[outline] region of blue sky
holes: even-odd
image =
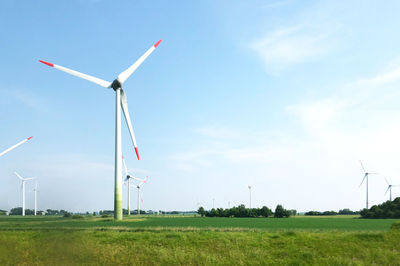
[[[136,160],[127,129],[123,125],[123,149],[129,168],[139,176],[149,175],[149,181],[143,188],[143,208],[157,210],[192,210],[201,205],[210,209],[214,198],[216,208],[248,203],[248,184],[253,186],[253,205],[274,207],[279,203],[298,210],[337,210],[343,208],[359,209],[365,206],[365,189],[358,187],[363,174],[357,160],[362,160],[367,168],[381,174],[370,178],[370,205],[387,200],[385,177],[393,183],[400,183],[398,159],[400,126],[400,110],[398,106],[400,78],[400,39],[397,32],[400,3],[388,0],[384,5],[375,1],[298,1],[292,0],[270,1],[102,1],[1,1],[0,12],[2,18],[0,108],[0,151],[33,134],[33,140],[2,157],[0,161],[0,210],[20,205],[20,188],[18,180],[13,174],[15,170],[24,176],[37,176],[39,181],[39,207],[78,211],[113,209],[114,93],[97,85],[68,75],[40,64],[37,59],[45,60],[111,81],[158,40],[164,39],[158,48],[124,85],[141,157],[140,161]],[[32,184],[27,186],[27,206],[33,208]],[[400,196],[400,190],[393,189],[394,196]]]

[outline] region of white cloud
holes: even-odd
[[[292,65],[315,60],[320,58],[332,50],[333,42],[329,35],[321,29],[311,29],[304,25],[292,27],[282,28],[269,33],[263,38],[254,41],[250,44],[250,48],[258,54],[265,64],[268,72],[278,73],[284,69],[289,67]]]

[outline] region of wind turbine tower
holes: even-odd
[[[249,207],[251,210],[251,188],[253,187],[249,186],[248,185],[249,193]]]
[[[371,173],[366,171],[361,161],[360,162],[361,166],[364,172],[364,178],[363,178],[361,183],[360,186],[360,188],[363,183],[365,179],[366,182],[366,207],[368,210],[368,179],[369,175],[374,174],[378,174],[376,173]]]
[[[35,199],[34,204],[34,214],[36,217],[37,213],[37,191],[38,193],[37,186],[37,181],[35,182],[34,195],[34,201]]]
[[[133,64],[127,69],[118,75],[116,79],[112,82],[106,81],[102,79],[85,74],[79,72],[68,68],[44,61],[40,60],[39,61],[44,64],[70,74],[87,80],[97,84],[105,88],[112,88],[115,92],[115,161],[114,194],[114,219],[119,220],[123,220],[122,203],[122,154],[121,131],[121,106],[124,115],[138,160],[139,160],[139,155],[128,109],[126,94],[122,88],[125,82],[143,62],[157,47],[161,43],[161,39],[149,49]]]
[[[22,190],[22,216],[25,216],[25,183],[26,181],[34,179],[35,178],[23,178],[16,172],[14,172],[17,177],[22,181],[22,186],[21,184]]]

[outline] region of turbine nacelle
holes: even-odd
[[[122,89],[122,85],[120,81],[118,79],[118,78],[116,79],[111,83],[110,88],[111,88],[115,91],[118,89]]]

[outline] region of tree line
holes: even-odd
[[[296,210],[288,210],[284,209],[282,205],[277,205],[274,212],[269,208],[265,206],[261,208],[246,208],[243,204],[236,207],[226,209],[220,208],[213,208],[210,210],[206,210],[202,207],[199,208],[197,212],[199,214],[203,217],[261,217],[268,217],[283,218],[287,218],[298,213]]]
[[[370,209],[364,209],[360,211],[360,214],[362,218],[371,218],[375,219],[390,218],[400,218],[400,197],[397,197],[395,200],[391,201],[387,201],[381,204],[372,206]]]
[[[324,216],[341,215],[356,215],[360,213],[361,212],[356,211],[352,211],[349,209],[342,209],[344,210],[339,210],[339,212],[333,211],[326,211],[322,212],[316,211],[311,211],[304,213],[304,215],[309,216]]]

